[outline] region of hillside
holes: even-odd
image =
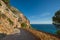
[[[19,10],[14,7],[10,6],[9,1],[10,0],[0,0],[0,33],[3,33],[8,35],[13,34],[18,32],[15,32],[20,30],[18,29],[22,27],[23,28],[29,28],[30,24],[28,19],[19,11],[17,11]]]

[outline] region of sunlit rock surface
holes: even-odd
[[[24,28],[29,28],[30,25],[29,20],[21,12],[18,11],[18,9],[15,8],[14,7],[10,6],[10,4],[9,3],[7,3],[8,2],[8,0],[0,0],[0,33],[5,33],[6,34],[9,35],[9,34],[14,34],[14,33],[17,33],[15,30],[17,30],[23,26],[24,26]],[[22,23],[25,23],[21,26]],[[8,6],[7,4],[9,4]],[[6,1],[7,1],[7,2]],[[24,25],[25,24],[25,25]],[[19,31],[18,32],[19,32]]]

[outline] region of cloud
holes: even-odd
[[[35,15],[31,16],[30,15],[31,20],[31,24],[51,24],[52,22],[51,17],[51,13],[46,12],[44,13]]]
[[[32,22],[30,23],[32,24],[52,24],[52,21],[34,21]]]
[[[50,16],[51,14],[47,12],[45,13],[40,14],[40,17]]]
[[[36,16],[30,16],[30,18],[36,18]]]
[[[30,16],[30,18],[45,18],[46,16],[46,18],[49,17],[50,17],[51,13],[47,12],[45,12],[45,13],[33,15],[34,16]]]

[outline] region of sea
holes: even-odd
[[[45,32],[53,34],[56,34],[57,29],[56,29],[55,25],[51,24],[31,24],[32,28],[34,28],[36,30]]]

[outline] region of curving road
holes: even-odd
[[[37,38],[29,32],[23,29],[20,29],[20,33],[13,35],[7,36],[1,40],[40,40]]]

